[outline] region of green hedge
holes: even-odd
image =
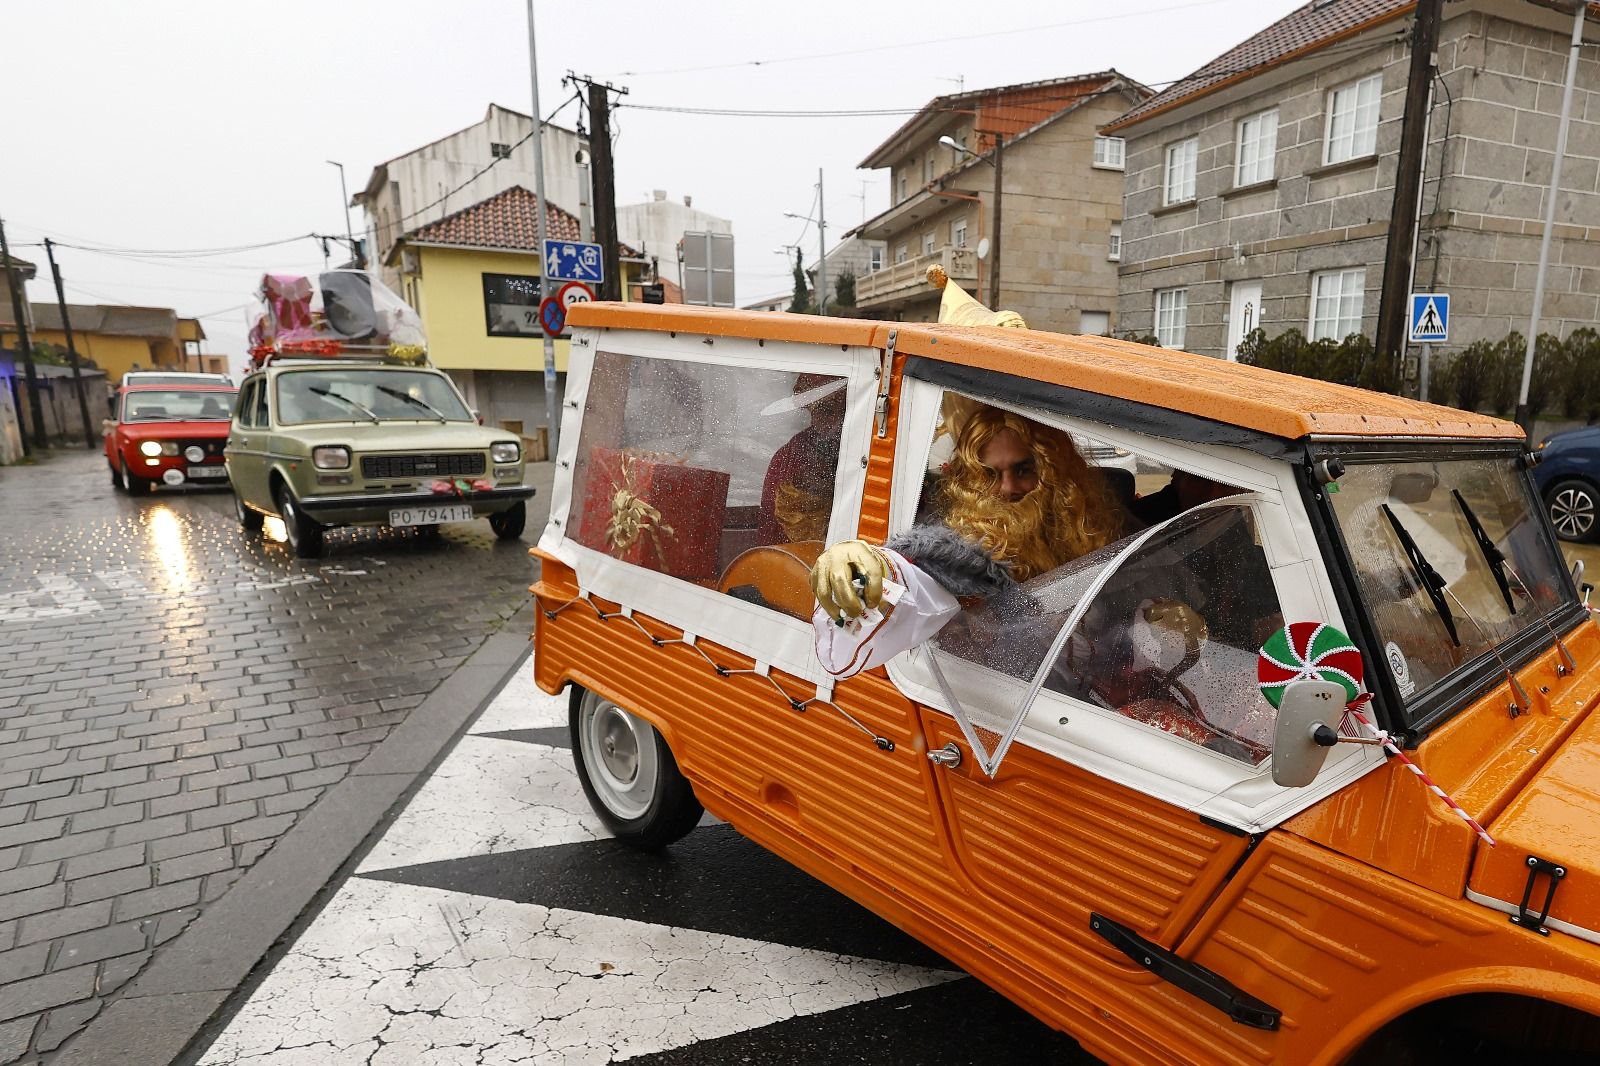
[[[1546,332],[1537,337],[1528,397],[1530,418],[1545,413],[1594,421],[1600,411],[1600,334],[1588,326],[1574,331],[1564,341]],[[1435,371],[1430,392],[1433,400],[1463,409],[1509,416],[1514,413],[1521,383],[1526,347],[1525,336],[1514,331],[1499,342],[1478,341],[1459,352]]]

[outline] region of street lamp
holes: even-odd
[[[996,132],[993,158],[977,153],[955,141],[953,137],[946,135],[940,137],[938,143],[955,151],[987,163],[994,168],[994,199],[992,211],[992,232],[989,251],[992,258],[990,265],[989,305],[993,308],[999,307],[999,292],[1002,206],[1001,202],[1003,151],[1003,138]]]
[[[355,247],[348,208],[349,204],[344,168],[340,162],[329,160],[325,162],[338,168],[341,183],[342,206],[346,223],[347,236],[350,246],[352,258],[354,258]]]

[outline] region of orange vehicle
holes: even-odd
[[[574,336],[550,521],[539,544],[534,674],[547,693],[570,687],[574,758],[592,804],[618,837],[646,848],[669,845],[707,809],[746,836],[882,915],[1108,1062],[1283,1063],[1486,1061],[1490,1052],[1552,1051],[1600,1061],[1600,640],[1533,490],[1523,434],[1505,421],[1129,342],[1000,328],[858,321],[680,307],[589,304],[572,309]],[[929,519],[949,470],[951,411],[997,408],[1069,438],[1122,522],[1105,545],[1022,583],[1027,609],[999,621],[972,603],[935,638],[843,680],[823,669],[807,572],[824,546],[858,538],[877,546]],[[1300,622],[1350,634],[1355,715],[1310,700],[1331,686],[1310,650],[1278,705],[1262,697],[1273,634]],[[1167,667],[1130,666],[1150,604],[1178,602],[1200,618]]]

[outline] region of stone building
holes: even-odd
[[[1275,335],[1296,327],[1313,339],[1375,332],[1409,64],[1408,35],[1416,3],[1403,0],[1313,0],[1104,127],[1101,133],[1127,138],[1127,162],[1118,331],[1155,334],[1163,345],[1231,359],[1240,340],[1256,325]],[[1461,0],[1445,5],[1427,147],[1413,291],[1446,291],[1452,296],[1448,351],[1527,328],[1573,17],[1531,0]],[[1600,64],[1591,49],[1580,62],[1541,329],[1561,335],[1596,321],[1600,287]]]
[[[1019,311],[1033,328],[1072,333],[1100,333],[1110,327],[1117,290],[1118,226],[1122,209],[1122,141],[1098,136],[1095,130],[1150,95],[1149,90],[1114,70],[937,97],[866,157],[860,167],[890,170],[891,207],[846,234],[885,244],[887,263],[856,280],[857,306],[872,317],[914,321],[936,320],[939,293],[925,282],[926,267],[937,264],[954,280],[987,301],[995,256],[979,256],[980,246],[993,250],[996,137],[1001,138],[1003,192],[999,249],[999,306]],[[950,137],[959,148],[941,144],[941,137]]]

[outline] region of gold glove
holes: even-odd
[[[825,550],[818,558],[810,573],[810,584],[820,606],[828,617],[841,621],[859,616],[867,610],[876,608],[882,599],[883,583],[888,571],[887,560],[879,549],[862,540],[852,540],[839,543]],[[864,579],[864,588],[858,590],[857,579]]]
[[[1193,654],[1198,651],[1200,643],[1209,638],[1208,628],[1204,619],[1195,609],[1180,601],[1168,598],[1158,598],[1144,608],[1144,619],[1152,625],[1182,634],[1185,640],[1187,654]]]

